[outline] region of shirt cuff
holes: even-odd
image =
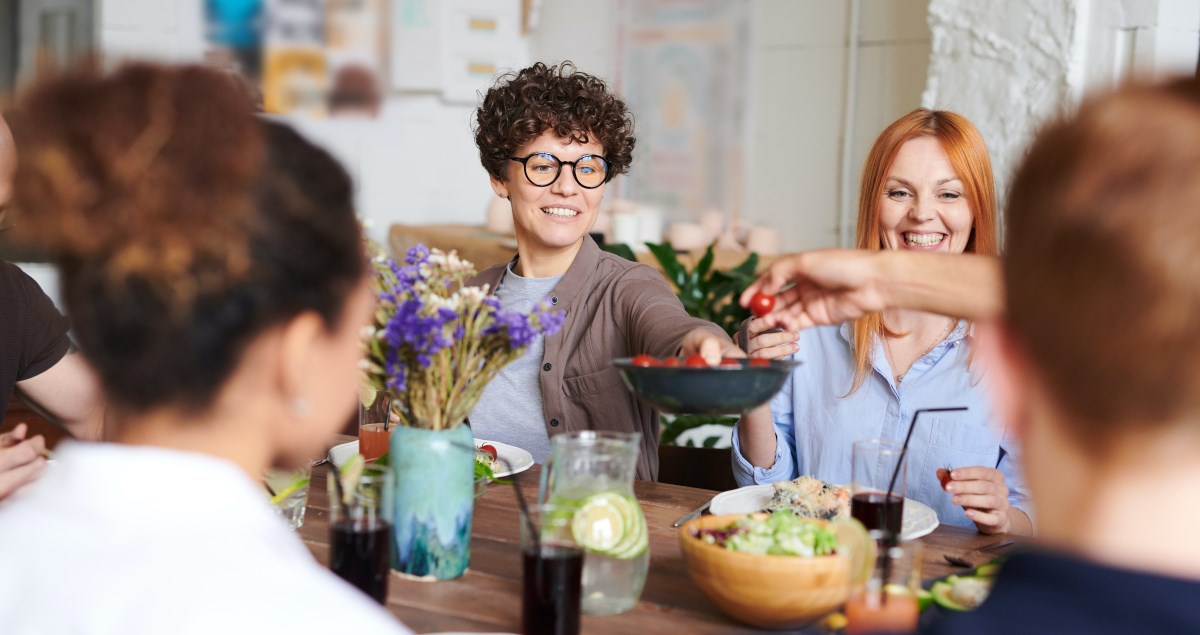
[[[1036,530],[1037,526],[1031,502],[1028,498],[1023,496],[1015,497],[1010,496],[1010,506],[1023,512],[1030,520],[1032,535],[1036,536]]]
[[[792,466],[793,462],[787,452],[789,446],[780,437],[778,429],[775,429],[776,439],[776,451],[773,463],[770,468],[763,468],[752,465],[744,456],[740,448],[738,429],[740,422],[733,427],[731,443],[732,447],[732,468],[735,481],[741,486],[771,483],[787,479],[791,477]]]

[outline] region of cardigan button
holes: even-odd
[[[555,418],[556,419],[551,419],[550,424],[553,427],[558,427],[560,424],[559,420]]]
[[[543,367],[544,372],[545,371],[550,371],[552,367],[552,363],[545,363]]]
[[[552,305],[557,305],[559,300],[557,296],[553,296],[552,295],[551,300]]]

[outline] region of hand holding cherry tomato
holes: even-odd
[[[748,307],[752,314],[758,317],[764,316],[770,313],[774,308],[776,300],[774,296],[760,292],[754,294],[751,298]]]

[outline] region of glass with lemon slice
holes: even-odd
[[[645,519],[632,487],[640,445],[636,434],[586,431],[553,436],[551,443],[551,456],[543,473],[543,498],[558,508],[560,513],[569,519],[572,538],[585,553],[582,586],[582,611],[597,615],[617,614],[633,608],[641,594],[649,565],[649,541]]]
[[[303,525],[307,502],[311,472],[311,466],[306,464],[302,469],[295,470],[273,469],[268,470],[264,476],[264,485],[271,502],[279,513],[286,519],[290,528],[294,530]]]
[[[871,530],[869,544],[876,546],[874,557],[867,560],[867,565],[860,572],[862,580],[853,588],[845,606],[847,635],[875,633],[901,633],[916,630],[920,613],[922,543],[915,541],[897,541],[890,539],[885,531]]]

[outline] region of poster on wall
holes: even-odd
[[[541,0],[392,0],[389,59],[391,88],[400,91],[438,93],[445,102],[474,105],[478,100],[478,94],[490,87],[497,74],[526,66],[529,58],[527,32],[536,27],[540,16]]]
[[[270,113],[318,117],[374,117],[378,115],[385,91],[383,86],[385,53],[384,22],[387,0],[205,0],[206,60],[208,64],[243,77],[249,91],[255,94],[263,110]]]
[[[718,0],[623,0],[621,9],[620,56],[618,87],[637,117],[637,155],[621,196],[662,209],[669,220],[695,220],[704,210],[717,209],[737,217],[742,197],[743,139],[745,135],[748,88],[749,3]]]

